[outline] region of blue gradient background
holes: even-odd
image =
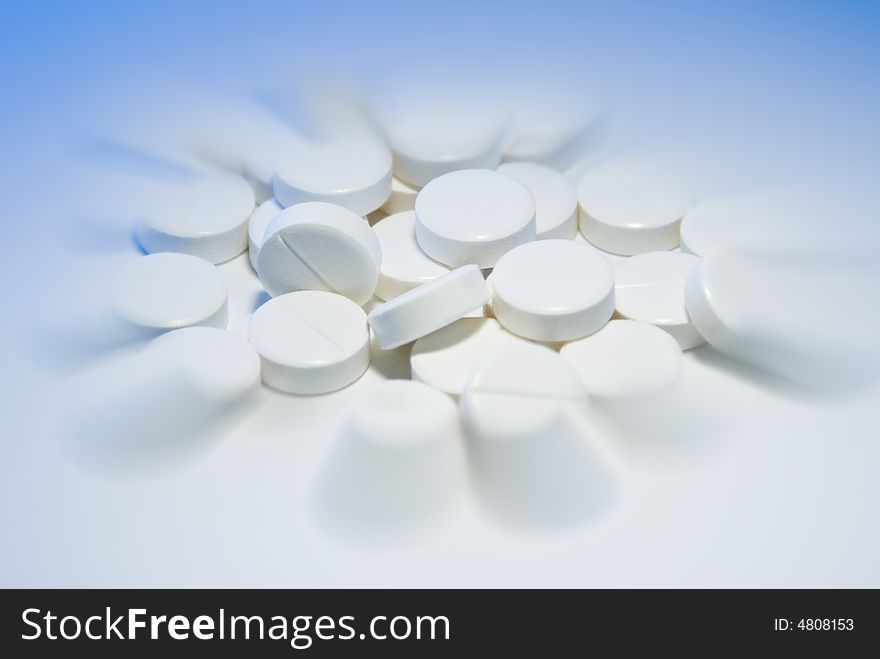
[[[221,472],[183,477],[166,487],[199,521],[149,505],[164,477],[130,486],[114,479],[84,482],[55,446],[51,424],[56,410],[58,371],[44,368],[53,359],[34,328],[71,294],[72,254],[108,253],[127,245],[127,237],[98,201],[125,188],[113,189],[116,173],[89,149],[96,136],[133,136],[148,144],[178,110],[185,113],[192,90],[241,98],[298,77],[329,76],[368,87],[393,79],[466,79],[496,85],[530,76],[596,91],[607,104],[605,143],[613,149],[650,141],[673,145],[699,161],[704,191],[725,192],[770,182],[817,180],[832,199],[857,200],[845,226],[872,248],[880,244],[876,201],[880,156],[880,3],[876,2],[429,2],[5,2],[0,5],[0,79],[3,83],[0,176],[3,194],[0,293],[4,302],[0,379],[4,417],[0,455],[0,584],[5,585],[713,585],[880,585],[877,478],[876,396],[807,406],[817,438],[767,448],[758,470],[776,489],[753,493],[749,510],[760,510],[769,497],[781,511],[741,520],[742,508],[690,509],[644,536],[636,532],[523,548],[489,534],[471,545],[452,543],[442,561],[430,551],[361,564],[344,551],[329,553],[286,536],[268,549],[241,542],[228,551],[207,549],[287,523],[274,512],[238,510],[227,527],[205,486]],[[753,462],[743,453],[717,470],[688,472],[685,498]],[[757,443],[809,417],[800,402],[785,401],[786,413],[766,420]],[[814,482],[837,494],[832,503],[795,496],[814,491]],[[829,448],[828,433],[851,440]],[[485,555],[510,552],[499,564]],[[829,232],[841,218],[828,217]]]

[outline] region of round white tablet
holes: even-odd
[[[579,377],[561,358],[558,353],[544,346],[525,344],[506,347],[478,366],[471,375],[459,401],[463,421],[470,434],[479,440],[516,438],[547,439],[541,435],[557,418],[566,405],[573,403],[586,403],[587,396]]]
[[[320,201],[338,204],[361,216],[365,215],[379,208],[389,196],[391,181],[391,156],[387,148],[375,140],[366,138],[325,144],[297,149],[277,164],[273,181],[274,194],[280,204],[286,207],[306,202]]]
[[[379,345],[383,349],[391,349],[413,341],[444,327],[465,316],[489,301],[489,291],[481,272],[476,266],[468,265],[454,270],[415,288],[372,310],[367,318]]]
[[[222,263],[242,253],[247,248],[247,224],[255,203],[253,190],[245,180],[238,176],[219,174],[202,175],[198,174],[188,185],[177,187],[157,201],[157,205],[136,227],[137,240],[147,253],[176,252],[200,257],[212,263]]]
[[[402,181],[396,177],[392,177],[390,194],[385,203],[381,206],[380,210],[389,215],[414,209],[416,197],[419,191],[419,188]]]
[[[699,262],[699,257],[679,252],[652,252],[633,256],[617,264],[615,270],[615,305],[619,314],[626,318],[655,325],[670,333],[684,350],[701,345],[704,341],[688,318],[685,306],[684,288],[686,279]]]
[[[578,229],[576,192],[561,173],[547,166],[526,162],[501,163],[497,171],[514,178],[524,184],[530,191],[534,197],[536,209],[536,229],[537,239],[555,238],[574,239]]]
[[[168,365],[188,383],[190,393],[218,402],[229,402],[253,392],[260,382],[260,361],[254,348],[240,335],[222,329],[203,327],[190,327],[166,333],[150,342],[144,354],[154,363],[161,362]],[[178,404],[185,405],[187,401],[177,400]]]
[[[430,257],[452,267],[475,263],[481,268],[491,268],[503,254],[517,246],[536,239],[535,201],[527,187],[510,177],[492,170],[471,169],[452,172],[433,180],[420,191],[416,201],[416,236],[420,247]]]
[[[173,329],[197,325],[224,328],[227,322],[227,285],[224,277],[217,267],[201,258],[184,254],[170,253],[159,253],[140,257],[128,263],[119,274],[113,292],[113,307],[118,315],[128,322],[141,327],[159,330]]]
[[[388,216],[372,226],[381,247],[382,259],[378,281],[375,292],[376,296],[384,300],[389,300],[418,286],[449,272],[449,268],[428,257],[420,248],[415,238],[415,214],[412,210]]]
[[[259,205],[252,214],[248,224],[248,254],[252,266],[256,271],[256,258],[264,237],[267,226],[282,209],[274,198],[270,198]]]
[[[506,126],[506,117],[494,108],[480,107],[472,102],[450,103],[436,98],[419,102],[381,108],[378,112],[385,136],[393,152],[393,167],[395,176],[413,186],[421,187],[438,177],[453,171],[472,168],[494,169],[501,161],[502,142]]]
[[[614,273],[607,260],[595,248],[568,240],[550,239],[527,244],[510,251],[499,260],[490,277],[493,294],[492,305],[495,317],[508,330],[523,337],[539,341],[568,341],[586,336],[598,330],[609,320],[614,310]]]
[[[589,171],[582,178],[578,190],[580,230],[591,243],[608,252],[625,255],[672,249],[679,245],[679,225],[682,218],[693,204],[691,194],[676,180],[666,174],[650,168],[623,161],[605,164]]]
[[[261,357],[263,382],[281,391],[298,394],[321,394],[341,389],[358,379],[366,370],[370,362],[369,335],[364,311],[347,297],[323,291],[297,291],[268,300],[253,313],[247,335]]]
[[[560,351],[560,355],[579,375],[588,393],[597,397],[613,399],[640,397],[652,394],[671,386],[680,376],[683,361],[681,348],[669,334],[650,324],[627,320],[613,320],[593,335],[565,344]]]
[[[412,350],[410,360],[412,378],[449,394],[457,396],[461,394],[474,368],[507,346],[528,343],[524,340],[504,330],[496,320],[489,318],[463,318],[416,341]]]
[[[274,296],[298,290],[320,290],[338,293],[350,298],[359,304],[367,302],[375,290],[381,262],[381,250],[374,231],[363,218],[340,206],[321,202],[310,202],[289,207],[276,215],[267,226],[264,239],[257,256],[257,272],[267,292]]]

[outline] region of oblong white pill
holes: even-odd
[[[624,318],[653,324],[670,333],[684,350],[698,346],[705,342],[688,318],[685,306],[684,288],[686,279],[699,262],[699,257],[679,252],[651,252],[633,256],[617,264],[615,268],[615,307]]]
[[[578,232],[577,199],[575,191],[564,176],[558,171],[543,165],[527,162],[508,162],[500,165],[496,170],[515,179],[526,185],[534,197],[536,209],[536,239],[558,238],[573,240]]]
[[[458,319],[468,315],[474,310],[487,303],[489,299],[489,291],[480,269],[473,265],[467,265],[452,271],[415,288],[374,309],[368,316],[369,322],[380,348],[391,349],[413,341],[450,324]]]
[[[254,192],[249,184],[239,176],[220,174],[198,175],[188,185],[178,187],[162,198],[154,209],[136,227],[136,235],[139,243],[147,253],[166,252],[176,252],[200,257],[212,263],[219,263],[227,261],[242,253],[247,247],[247,224],[255,204]]]
[[[558,353],[544,346],[525,343],[506,347],[478,366],[472,373],[459,401],[463,422],[472,436],[482,440],[503,439],[517,437],[540,439],[540,433],[552,425],[566,406],[572,403],[586,403],[587,395],[579,377],[560,357]]]
[[[656,393],[671,386],[680,376],[683,361],[681,348],[669,334],[650,324],[627,320],[613,320],[597,332],[580,340],[568,343],[560,349],[560,356],[579,374],[588,394],[602,398],[615,399],[640,397]]]
[[[423,252],[416,241],[415,230],[415,214],[412,210],[391,215],[377,222],[373,227],[381,248],[382,258],[378,281],[375,292],[376,296],[384,300],[389,300],[422,284],[449,272],[449,268],[430,258]]]
[[[410,361],[412,378],[456,397],[462,393],[474,368],[507,346],[520,344],[528,342],[505,330],[496,320],[489,318],[461,318],[453,323],[416,341],[411,352]]]
[[[503,254],[517,246],[534,240],[536,236],[535,201],[527,187],[513,178],[492,170],[472,169],[452,172],[433,180],[420,191],[416,200],[416,236],[420,247],[430,257],[452,267],[475,263],[481,268],[491,268]]]
[[[568,341],[586,336],[598,330],[609,320],[614,310],[614,273],[608,261],[593,247],[568,240],[550,239],[527,244],[510,251],[499,260],[490,277],[493,294],[492,307],[496,318],[508,330],[523,337],[539,341]]]
[[[128,322],[141,327],[158,330],[176,329],[191,326],[225,327],[228,319],[227,302],[228,293],[226,280],[216,266],[200,258],[186,254],[170,253],[158,253],[140,257],[128,263],[119,274],[114,287],[112,302],[116,314]]]
[[[296,394],[322,394],[341,389],[358,379],[370,365],[369,333],[363,309],[346,297],[323,291],[299,291],[272,298],[255,311],[249,324],[248,337],[261,357],[263,383],[281,391]]]
[[[390,194],[387,200],[379,209],[389,215],[414,209],[416,198],[420,188],[407,183],[401,180],[396,177],[392,177]]]
[[[616,254],[629,255],[652,251],[669,250],[679,245],[679,226],[682,218],[693,204],[692,196],[677,180],[654,169],[623,161],[608,163],[588,171],[581,180],[578,189],[580,231],[592,243],[602,249]]]
[[[297,149],[276,165],[273,181],[273,192],[280,204],[286,207],[307,202],[321,201],[340,205],[361,216],[365,215],[379,208],[389,198],[391,182],[391,154],[384,145],[371,138],[330,143]]]
[[[267,292],[274,296],[298,290],[322,290],[341,294],[360,304],[367,302],[375,290],[381,262],[381,248],[373,230],[362,217],[343,207],[323,202],[310,202],[289,207],[277,214],[267,226],[264,240],[257,255],[257,272]]]
[[[283,208],[273,197],[260,204],[254,211],[248,223],[248,254],[252,266],[256,271],[256,260],[259,249],[263,241],[267,227],[272,220]]]

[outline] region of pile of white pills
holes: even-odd
[[[319,395],[339,390],[358,380],[369,368],[372,353],[407,346],[413,381],[447,395],[459,405],[465,427],[495,453],[515,450],[497,441],[543,432],[557,421],[560,409],[598,399],[639,399],[672,387],[682,372],[683,352],[706,342],[735,355],[744,341],[737,333],[750,317],[749,301],[726,291],[722,256],[716,256],[703,236],[720,222],[715,214],[700,212],[692,193],[667,171],[632,165],[632,161],[609,161],[588,169],[577,184],[548,164],[510,159],[502,148],[505,127],[496,117],[441,117],[409,115],[382,127],[382,137],[313,148],[276,163],[272,197],[255,207],[254,194],[241,176],[206,175],[172,198],[166,213],[143,219],[136,234],[146,253],[119,277],[115,301],[117,314],[134,325],[160,331],[199,325],[224,330],[227,318],[227,287],[218,264],[245,252],[269,299],[253,311],[247,333],[265,385],[291,395]],[[687,223],[688,245],[681,245],[682,219]]]

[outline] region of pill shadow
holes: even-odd
[[[449,524],[461,510],[467,487],[462,455],[440,455],[445,447],[429,447],[423,451],[397,451],[379,450],[363,441],[345,421],[317,472],[308,495],[307,512],[315,527],[327,537],[348,546],[369,551],[381,551],[419,542],[434,536]],[[449,439],[460,443],[461,437]]]
[[[75,142],[72,146],[72,150],[75,155],[87,162],[93,162],[116,171],[120,170],[155,181],[184,182],[192,180],[196,174],[195,170],[190,166],[169,156],[164,155],[98,135],[89,135]]]
[[[375,336],[371,334],[370,346],[371,368],[384,379],[410,379],[411,375],[410,359],[413,342],[387,351],[380,348]]]
[[[467,444],[472,487],[481,508],[493,521],[509,529],[524,532],[553,532],[581,528],[593,523],[609,510],[617,497],[617,482],[591,437],[576,420],[580,410],[567,410],[544,429],[540,437],[497,439],[476,436],[474,429],[467,432]]]
[[[251,307],[251,312],[254,312],[271,299],[271,297],[266,291],[262,290],[254,294],[253,301]]]
[[[81,409],[68,418],[59,436],[63,451],[85,472],[106,478],[152,477],[185,469],[197,463],[257,410],[262,401],[258,390],[234,402],[220,405],[215,401],[192,398],[183,383],[169,381],[165,385],[115,399],[113,406],[94,406]]]
[[[660,393],[635,399],[615,400],[592,399],[584,415],[584,423],[627,461],[644,467],[675,470],[708,460],[727,451],[738,424],[736,411],[700,388],[682,382]]]
[[[740,380],[782,397],[816,403],[833,400],[848,396],[876,385],[879,377],[873,359],[866,359],[862,368],[853,368],[845,371],[841,369],[834,370],[829,368],[824,375],[811,378],[810,382],[791,379],[725,354],[706,344],[689,351],[696,361],[706,366],[729,374]]]

